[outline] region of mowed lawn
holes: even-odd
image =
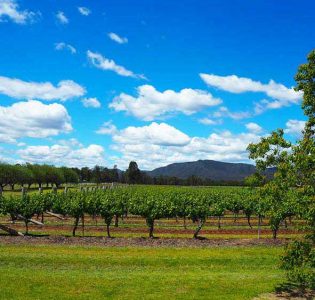
[[[275,285],[283,280],[283,273],[278,269],[279,257],[284,249],[280,247],[271,247],[261,246],[251,247],[177,248],[146,248],[142,247],[118,248],[40,245],[0,245],[0,299],[114,299],[251,299],[260,294],[273,291]]]

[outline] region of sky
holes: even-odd
[[[250,162],[246,146],[278,128],[283,128],[287,138],[293,142],[299,138],[305,119],[300,106],[303,95],[293,89],[298,65],[305,62],[307,54],[315,47],[314,13],[315,4],[314,0],[199,0],[130,0],[0,0],[0,161],[12,163],[45,163],[60,166],[78,167],[99,165],[124,169],[134,159],[142,170],[149,170],[172,163],[208,159],[230,162]]]

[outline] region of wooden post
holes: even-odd
[[[69,187],[65,186],[64,191],[65,194],[67,194],[68,190],[68,188]]]
[[[21,191],[23,197],[26,193],[26,188],[24,187],[22,187]]]
[[[1,229],[6,232],[10,234],[10,235],[19,236],[24,236],[24,234],[17,231],[7,226],[0,224],[0,229]]]
[[[258,216],[258,239],[260,239],[261,231],[261,218],[259,214]]]

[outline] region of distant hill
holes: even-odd
[[[256,169],[254,165],[243,163],[229,163],[211,160],[199,160],[193,162],[175,163],[162,167],[157,168],[151,171],[148,171],[147,174],[152,177],[167,176],[171,177],[175,177],[185,179],[193,175],[206,179],[210,179],[214,181],[241,181],[245,178],[254,173],[255,173]],[[267,173],[271,174],[274,171],[270,169]]]

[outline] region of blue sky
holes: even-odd
[[[315,2],[310,0],[252,1],[246,0],[160,1],[146,0],[130,1],[112,0],[68,1],[54,0],[0,0],[0,161],[46,163],[72,166],[115,165],[124,170],[130,160],[136,160],[142,169],[149,169],[175,162],[208,159],[235,162],[248,162],[246,146],[277,128],[284,128],[288,138],[295,142],[303,126],[304,117],[300,108],[301,94],[292,91],[297,66],[306,61],[306,56],[315,46],[314,16]]]

